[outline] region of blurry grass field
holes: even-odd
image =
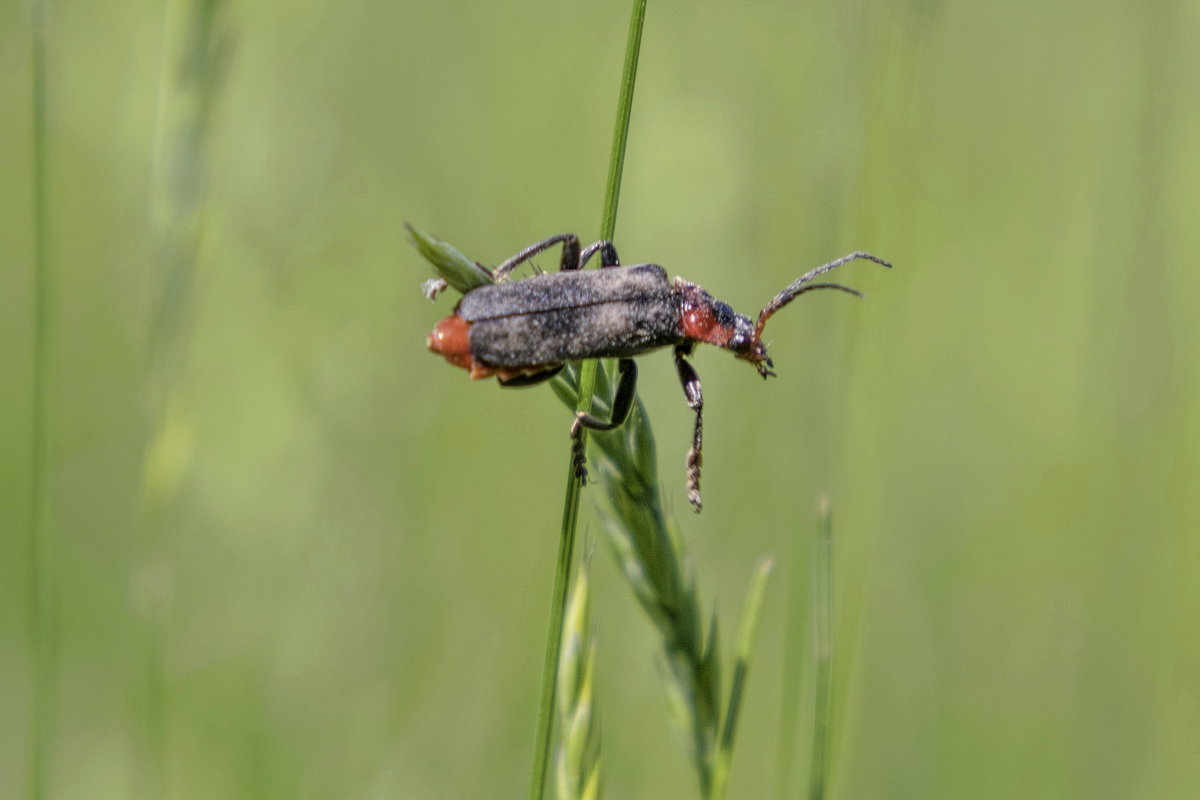
[[[189,3],[46,4],[45,349],[43,516],[37,563],[51,613],[35,631],[30,523],[36,217],[29,3],[0,9],[0,357],[7,389],[0,398],[0,798],[28,795],[37,636],[48,646],[47,798],[331,797],[482,798],[520,796],[526,789],[571,418],[547,388],[503,392],[426,353],[422,337],[451,304],[420,296],[429,268],[405,242],[404,219],[490,264],[554,232],[596,236],[628,3],[221,3],[197,57],[210,82],[173,67],[198,28]],[[897,264],[838,276],[868,296],[807,295],[772,321],[773,382],[712,348],[696,353],[706,399],[704,514],[688,514],[682,471],[692,423],[667,352],[641,359],[640,395],[655,423],[662,482],[691,549],[705,602],[733,621],[759,557],[776,555],[732,767],[731,798],[773,797],[784,681],[800,680],[811,697],[812,662],[784,665],[790,591],[807,583],[819,492],[832,496],[835,522],[830,798],[1177,798],[1200,792],[1200,259],[1200,108],[1197,4],[762,3],[716,6],[650,2],[616,240],[625,262],[656,261],[750,314],[804,270],[861,247]],[[650,629],[601,545],[590,578],[606,797],[694,798],[694,776],[671,737]],[[805,778],[812,700],[796,717],[795,770]],[[197,194],[163,166],[196,157]],[[584,531],[602,538],[588,488]]]

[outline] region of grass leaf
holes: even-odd
[[[425,283],[425,293],[431,299],[448,285],[463,294],[473,289],[492,283],[493,279],[491,272],[481,265],[471,260],[445,241],[417,229],[405,222],[412,243],[420,253],[435,269],[442,283],[432,281]]]

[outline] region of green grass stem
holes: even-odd
[[[539,800],[543,797],[550,752],[551,735],[563,622],[567,598],[567,586],[576,538],[581,482],[575,475],[573,463],[569,462],[566,484],[559,550],[551,607],[551,612],[535,741],[534,764],[529,797]],[[611,239],[614,234],[622,171],[632,107],[632,100],[647,0],[634,0],[622,77],[601,229],[601,238]],[[597,379],[597,362],[589,359],[580,366],[575,407],[578,411],[590,412]]]

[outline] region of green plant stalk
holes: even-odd
[[[578,509],[580,483],[574,476],[573,465],[569,465],[566,497],[552,599],[549,633],[543,667],[543,680],[536,732],[533,774],[529,796],[535,800],[543,799],[550,752],[550,744],[556,695],[558,664],[570,566],[573,556]]]
[[[49,273],[48,269],[46,73],[45,37],[46,13],[44,2],[34,2],[32,7],[31,40],[33,181],[33,367],[32,384],[29,534],[29,624],[32,641],[32,668],[33,702],[31,721],[29,796],[34,800],[45,798],[48,788],[48,764],[54,704],[54,654],[52,604],[44,498],[45,488],[47,438]]]
[[[729,699],[713,764],[712,781],[709,797],[713,800],[723,800],[727,793],[733,746],[739,712],[747,678],[754,644],[756,640],[763,599],[769,575],[774,565],[771,559],[767,558],[760,561],[748,592],[735,649],[735,666],[731,682]]]
[[[614,235],[631,110],[647,0],[634,0],[622,77],[606,193],[601,226],[601,239],[611,240]]]
[[[827,787],[831,731],[831,707],[832,611],[833,597],[831,511],[828,499],[823,499],[819,511],[819,521],[814,562],[813,602],[816,669],[814,719],[809,796],[810,800],[823,800]]]
[[[575,474],[572,461],[568,467],[559,550],[553,594],[535,742],[534,764],[529,797],[539,800],[543,798],[550,753],[550,746],[563,622],[567,598],[567,586],[576,538],[581,482]],[[622,77],[601,229],[601,239],[613,239],[625,151],[628,134],[637,66],[647,0],[634,0]],[[586,413],[590,411],[597,378],[597,362],[589,359],[580,366],[576,410]],[[582,445],[586,446],[586,431]]]
[[[590,433],[589,440],[595,447],[589,461],[604,491],[598,498],[605,504],[601,517],[608,531],[614,554],[640,605],[658,631],[660,639],[659,662],[671,717],[696,771],[701,798],[713,797],[713,773],[721,735],[721,677],[717,615],[704,615],[688,552],[674,519],[667,512],[658,481],[654,440],[642,403],[637,397],[626,423],[612,431]],[[581,395],[579,369],[569,368],[550,383],[563,404],[575,409]],[[594,403],[601,418],[612,412],[606,372],[598,370]],[[729,719],[731,735],[737,719],[735,714]]]

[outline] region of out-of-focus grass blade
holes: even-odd
[[[830,755],[829,748],[831,733],[831,701],[832,623],[833,585],[831,508],[828,498],[822,498],[819,507],[819,525],[814,558],[813,605],[816,672],[813,742],[809,791],[809,800],[821,800],[825,797]]]
[[[447,285],[464,294],[473,289],[492,283],[494,278],[489,270],[468,258],[448,243],[415,228],[406,222],[405,226],[409,232],[412,243],[425,259],[430,262],[445,285],[432,287],[427,283],[426,295],[431,297]]]
[[[759,563],[749,588],[739,627],[735,650],[735,662],[728,704],[725,713],[713,771],[712,790],[709,797],[715,800],[720,800],[726,795],[734,740],[742,695],[744,691],[754,644],[756,640],[761,607],[769,575],[775,565],[772,558],[764,558]]]
[[[788,592],[781,688],[779,699],[779,716],[777,742],[775,800],[784,800],[798,795],[793,789],[799,759],[796,755],[804,669],[802,663],[805,644],[807,603],[805,591],[810,587],[798,579],[785,580]],[[801,544],[806,544],[800,532],[791,537],[789,563],[796,564],[802,561]]]

